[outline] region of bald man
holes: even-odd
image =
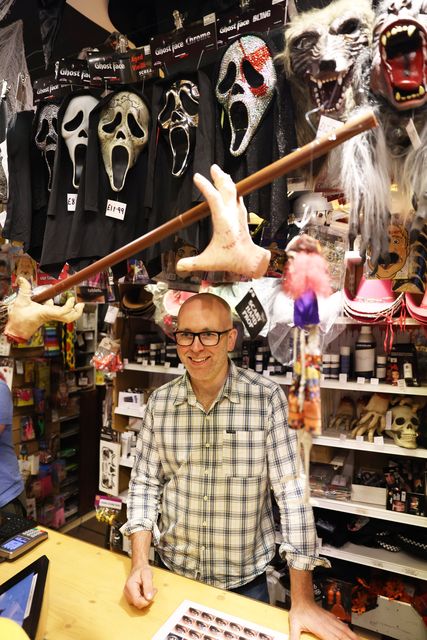
[[[356,640],[356,635],[344,624],[314,603],[312,583],[312,568],[328,563],[318,557],[312,508],[303,502],[304,486],[298,473],[296,434],[287,427],[287,403],[281,387],[253,371],[238,368],[229,360],[228,353],[233,350],[237,335],[228,304],[216,295],[205,293],[190,297],[180,308],[175,336],[179,358],[186,368],[186,373],[154,391],[149,399],[143,423],[137,439],[137,454],[129,485],[128,520],[121,530],[131,538],[132,568],[124,590],[128,602],[140,609],[147,607],[156,595],[148,558],[151,542],[155,544],[162,565],[176,573],[267,602],[266,567],[275,554],[275,535],[270,490],[271,486],[280,509],[283,540],[280,551],[290,567],[292,605],[290,616],[290,640],[298,640],[301,631],[310,631],[325,640],[337,639]]]

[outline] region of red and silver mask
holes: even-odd
[[[385,0],[377,7],[374,34],[374,52],[372,65],[371,82],[372,91],[386,99],[393,108],[400,111],[419,108],[425,104],[427,99],[427,0]]]
[[[226,50],[222,59],[216,86],[216,97],[228,116],[231,131],[230,152],[233,156],[240,156],[245,152],[261,121],[273,97],[277,79],[271,52],[264,40],[257,36],[249,34],[242,37],[232,43]]]
[[[51,191],[53,170],[54,158],[57,146],[58,136],[57,125],[58,127],[58,114],[59,106],[52,103],[48,103],[41,108],[38,117],[38,123],[35,138],[35,143],[37,147],[44,156],[48,170],[48,190]]]
[[[73,186],[77,189],[79,184],[85,161],[88,141],[88,135],[89,115],[92,110],[98,103],[98,99],[90,95],[81,95],[71,99],[64,113],[61,125],[61,134],[67,147],[73,167]]]
[[[172,167],[172,175],[180,178],[186,171],[191,153],[194,148],[196,139],[196,131],[198,126],[199,92],[197,85],[190,80],[182,79],[173,83],[169,89],[164,93],[158,118],[158,122],[164,134],[167,135],[168,143],[171,149],[173,162]]]
[[[118,192],[123,188],[129,169],[134,166],[142,150],[148,141],[149,119],[149,113],[146,105],[142,98],[136,94],[126,91],[116,93],[108,104],[101,112],[98,127],[98,137],[100,142],[103,161],[110,183],[112,190]]]

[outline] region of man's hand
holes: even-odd
[[[150,605],[157,591],[153,586],[153,579],[152,570],[149,564],[145,564],[140,567],[135,567],[130,574],[124,588],[124,594],[128,603],[139,609],[142,609]]]
[[[313,601],[309,601],[303,600],[305,602],[292,606],[289,615],[289,628],[290,626],[289,640],[299,640],[301,632],[307,632],[311,633],[321,640],[357,640],[358,636],[344,623],[329,612],[323,609]]]

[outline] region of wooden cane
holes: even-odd
[[[344,124],[326,135],[316,139],[240,181],[236,185],[238,196],[244,196],[270,183],[276,179],[321,157],[337,146],[356,135],[377,126],[378,122],[373,112],[369,111],[349,120]],[[114,265],[132,256],[150,246],[207,216],[210,212],[207,202],[203,202],[190,209],[79,271],[38,293],[31,298],[36,302],[43,302],[75,286]]]

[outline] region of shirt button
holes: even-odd
[[[204,471],[204,475],[207,475],[205,476],[209,475],[209,471],[207,470],[206,470]]]
[[[203,551],[204,552],[206,548],[207,547],[203,546],[201,547],[201,551]]]
[[[202,524],[203,527],[207,527],[207,523],[205,520]]]
[[[210,447],[210,443],[205,443],[205,447],[208,448]]]
[[[208,500],[208,496],[205,495],[203,498],[204,501],[206,502]]]

